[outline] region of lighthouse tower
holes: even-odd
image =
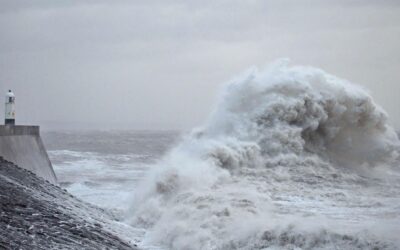
[[[15,125],[15,97],[14,93],[10,90],[9,91],[6,95],[5,112],[5,124],[8,125]]]

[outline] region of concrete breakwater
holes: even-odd
[[[30,171],[54,184],[57,184],[57,179],[40,136],[40,131],[39,126],[20,126],[0,125],[0,155],[6,160],[14,163],[20,167]]]

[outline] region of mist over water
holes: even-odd
[[[307,67],[289,66],[287,61],[280,61],[261,70],[253,67],[225,86],[215,109],[203,126],[194,130],[153,167],[135,190],[134,200],[126,216],[127,223],[147,229],[143,244],[156,244],[168,249],[392,249],[399,249],[400,243],[397,237],[400,233],[400,197],[399,140],[394,130],[387,124],[387,115],[365,89],[315,68]]]

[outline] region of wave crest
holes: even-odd
[[[360,189],[378,193],[380,189],[389,190],[396,199],[400,196],[398,187],[392,183],[380,182],[376,183],[354,170],[360,168],[370,170],[377,166],[397,168],[399,141],[394,131],[387,123],[387,114],[373,100],[365,89],[314,68],[306,67],[289,67],[286,62],[279,62],[261,71],[252,68],[226,85],[216,108],[204,126],[192,132],[156,166],[138,190],[129,217],[130,222],[149,228],[148,240],[175,249],[246,249],[270,247],[284,247],[329,248],[337,243],[350,249],[368,245],[373,237],[357,235],[355,231],[365,229],[363,223],[370,214],[368,208],[376,212],[375,220],[381,220],[381,205],[391,209],[391,197],[375,201],[366,193],[359,193]],[[329,232],[314,234],[295,227],[283,234],[278,232],[277,228],[291,223],[296,216],[297,225],[308,224],[316,216],[330,218]],[[357,230],[336,233],[333,225],[337,219],[345,224],[350,220]],[[396,212],[393,220],[400,220]],[[385,242],[378,246],[385,248]]]

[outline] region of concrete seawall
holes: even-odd
[[[47,180],[54,184],[57,182],[56,176],[54,172],[53,168],[41,139],[40,134],[39,126],[16,126],[0,125],[0,156],[9,161],[14,163],[22,168],[26,169]]]

